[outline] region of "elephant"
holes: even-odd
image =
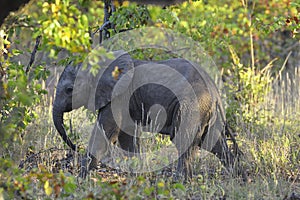
[[[121,149],[130,153],[139,152],[139,140],[138,135],[132,134],[135,128],[134,124],[140,124],[145,127],[157,120],[164,123],[157,123],[155,132],[162,134],[169,135],[178,152],[177,174],[183,176],[187,179],[193,176],[191,161],[195,152],[199,147],[207,150],[216,155],[227,169],[232,170],[241,152],[226,122],[225,115],[219,92],[214,82],[204,69],[188,60],[181,58],[172,58],[167,60],[155,61],[139,60],[133,59],[126,51],[116,51],[114,59],[106,62],[105,68],[101,68],[95,77],[89,72],[90,66],[83,68],[82,62],[74,67],[71,63],[67,65],[60,77],[56,90],[56,95],[53,105],[53,121],[58,132],[70,148],[76,151],[76,147],[68,137],[64,126],[63,114],[83,106],[90,110],[98,112],[97,120],[88,144],[86,157],[82,162],[80,175],[85,177],[87,172],[96,167],[98,163],[107,152],[110,144],[114,141],[118,141]],[[236,151],[230,151],[227,143],[228,135],[232,140]]]

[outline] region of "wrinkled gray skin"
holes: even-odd
[[[152,105],[157,104],[164,106],[167,112],[167,119],[165,125],[161,128],[160,133],[169,135],[177,148],[180,156],[177,169],[179,174],[183,175],[187,178],[192,176],[191,160],[195,151],[200,147],[210,151],[217,156],[228,169],[232,169],[236,156],[229,151],[226,141],[226,131],[228,131],[225,121],[224,113],[218,91],[214,83],[207,73],[202,69],[196,70],[190,62],[184,59],[179,58],[162,61],[156,61],[151,63],[167,65],[181,73],[192,86],[198,99],[199,106],[195,108],[190,108],[189,105],[179,107],[177,98],[171,91],[164,87],[154,84],[148,84],[136,90],[130,100],[129,108],[132,119],[138,123],[145,124],[150,123],[146,116],[142,116],[142,113],[147,113]],[[98,111],[98,118],[92,133],[87,151],[87,158],[82,162],[81,176],[85,177],[87,171],[95,167],[97,163],[107,151],[109,143],[117,139],[122,149],[132,152],[138,152],[137,143],[133,136],[127,134],[118,127],[115,120],[124,120],[114,118],[112,114],[111,103],[112,90],[117,81],[111,74],[117,65],[122,71],[119,78],[129,70],[135,69],[142,64],[151,64],[150,61],[144,61],[134,60],[127,54],[123,54],[112,62],[101,77],[100,81],[91,75],[82,73],[78,76],[79,64],[77,67],[67,66],[61,76],[57,87],[56,96],[53,107],[53,120],[56,128],[66,143],[74,150],[76,150],[75,146],[68,138],[64,128],[63,114],[77,108],[84,106],[89,109]],[[191,137],[192,139],[191,144],[187,149],[181,150],[181,140],[175,140],[175,133],[180,123],[180,115],[186,111],[181,109],[189,109],[196,110],[199,115],[198,121],[191,122],[197,127],[197,134]],[[186,133],[180,132],[179,139],[190,138],[187,132]],[[184,90],[181,85],[181,81],[177,80],[175,84],[180,90]],[[76,93],[73,89],[75,78],[80,84],[76,88]],[[125,84],[123,90],[125,91],[130,89],[129,85]],[[77,98],[76,103],[72,106],[72,99]],[[134,130],[135,127],[130,127],[126,130]],[[134,83],[134,76],[132,76],[130,81]],[[104,129],[105,135],[102,134]]]

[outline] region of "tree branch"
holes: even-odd
[[[30,61],[27,67],[25,72],[26,72],[27,75],[29,71],[31,66],[32,66],[33,63],[35,59],[35,54],[36,56],[37,49],[39,46],[41,38],[41,36],[38,36],[36,39],[36,41],[33,51],[32,50]]]

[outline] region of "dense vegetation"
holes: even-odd
[[[109,18],[115,25],[115,31],[111,30],[110,35],[114,36],[120,31],[145,27],[163,27],[181,33],[199,43],[212,58],[216,64],[221,75],[216,81],[220,87],[226,111],[227,120],[236,133],[238,142],[245,155],[243,161],[249,179],[246,183],[225,173],[218,160],[211,156],[196,159],[194,163],[197,176],[189,183],[172,182],[172,178],[157,172],[134,175],[122,173],[115,169],[102,168],[80,183],[76,181],[77,169],[78,164],[56,133],[51,118],[51,108],[54,86],[57,80],[57,75],[70,60],[82,61],[98,43],[99,32],[96,31],[103,22],[103,2],[94,0],[32,0],[16,13],[11,14],[1,26],[0,35],[0,169],[0,199],[17,196],[27,198],[71,198],[104,199],[159,198],[176,199],[181,198],[226,199],[282,199],[300,195],[300,61],[300,22],[300,4],[296,1],[287,0],[279,1],[246,1],[242,0],[224,1],[210,1],[194,0],[162,8],[154,5],[139,5],[125,0],[121,5],[115,0],[117,11]],[[67,116],[70,121],[68,128],[72,138],[85,145],[82,141],[83,135],[86,131],[82,129],[82,122],[89,124],[95,119],[92,113],[82,110],[74,111]],[[162,59],[165,54],[150,49],[139,49],[131,53],[137,58],[152,59]]]

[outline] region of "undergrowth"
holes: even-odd
[[[27,128],[22,144],[14,144],[5,155],[11,157],[15,161],[11,162],[3,158],[0,163],[0,197],[6,198],[21,197],[28,199],[62,198],[91,199],[180,199],[184,198],[197,199],[284,199],[294,192],[299,195],[300,189],[300,135],[300,104],[299,100],[300,88],[298,84],[300,80],[300,72],[296,71],[293,79],[283,81],[278,79],[270,82],[270,90],[265,93],[260,112],[255,114],[265,116],[261,123],[249,123],[245,126],[246,121],[242,121],[243,115],[236,115],[238,130],[237,140],[244,154],[243,162],[248,176],[248,182],[243,182],[241,177],[232,177],[226,173],[218,159],[201,149],[193,164],[195,174],[191,182],[174,181],[172,177],[172,167],[152,172],[138,174],[122,172],[120,168],[112,168],[103,164],[85,180],[77,178],[79,165],[78,161],[79,155],[73,155],[57,134],[51,119],[51,104],[45,100],[35,111],[40,117]],[[65,122],[68,132],[72,132],[71,138],[83,147],[87,144],[88,134],[93,127],[94,115],[81,109],[67,114]],[[161,144],[169,144],[168,140],[161,137],[156,139]],[[155,164],[155,160],[151,160],[152,164]]]

